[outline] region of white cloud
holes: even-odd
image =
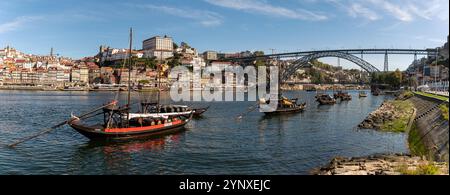
[[[4,23],[0,24],[0,33],[4,33],[17,30],[18,29],[34,21],[39,20],[43,18],[42,16],[20,16],[22,17],[18,17],[11,21]]]
[[[143,6],[145,8],[166,13],[167,14],[173,15],[179,17],[191,19],[196,21],[200,23],[201,25],[206,26],[217,26],[221,24],[222,24],[223,17],[221,15],[214,12],[208,11],[198,10],[188,9],[184,9],[166,6],[161,6],[148,4]]]
[[[369,2],[370,2],[376,6],[378,6],[380,7],[391,14],[393,16],[399,20],[403,21],[408,22],[413,20],[413,17],[409,10],[401,7],[400,5],[395,4],[390,1],[382,0],[369,0]]]
[[[439,19],[444,21],[448,21],[449,11],[449,0],[430,0],[426,1],[420,0],[326,0],[326,2],[331,3],[345,11],[352,17],[362,17],[372,21],[381,19],[384,16],[390,16],[401,22],[411,22],[419,18],[429,20]]]
[[[262,0],[205,0],[206,2],[214,5],[228,8],[232,9],[245,11],[253,13],[261,14],[271,16],[287,18],[291,19],[308,20],[312,21],[325,20],[329,18],[321,13],[315,12],[300,8],[296,9],[291,9],[283,7],[278,6],[274,6]]]
[[[414,1],[409,2],[407,6],[408,10],[415,15],[424,19],[431,20],[434,18],[437,18],[441,20],[448,21],[449,17],[449,1],[447,0],[429,0],[427,1],[422,1],[418,2]]]
[[[348,12],[350,16],[355,17],[362,16],[367,19],[373,21],[380,19],[380,16],[372,10],[357,3],[353,3],[348,9]]]

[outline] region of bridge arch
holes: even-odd
[[[351,54],[346,53],[337,51],[329,51],[325,52],[319,52],[308,55],[301,58],[297,60],[287,67],[284,70],[281,75],[281,79],[284,80],[288,80],[290,76],[292,76],[295,72],[297,70],[300,68],[308,66],[308,63],[313,60],[325,57],[336,57],[348,60],[348,61],[352,62],[360,67],[366,71],[370,73],[375,72],[380,72],[380,70],[363,59]]]

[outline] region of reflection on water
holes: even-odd
[[[267,115],[257,112],[249,112],[240,121],[235,118],[256,102],[187,102],[200,107],[211,106],[203,117],[189,123],[187,131],[181,133],[153,139],[114,143],[90,141],[67,126],[12,149],[0,147],[0,174],[308,174],[308,171],[329,161],[333,156],[359,156],[387,152],[406,152],[405,134],[386,133],[369,130],[358,130],[354,127],[383,102],[385,96],[358,98],[358,91],[350,91],[354,100],[333,105],[318,106],[314,98],[315,92],[285,92],[286,97],[299,97],[300,101],[308,103],[305,112],[283,115]],[[113,98],[115,94],[107,92],[103,93],[0,91],[0,144],[5,145],[21,137],[35,133],[42,129],[67,119],[72,111],[78,113],[89,110]],[[134,94],[135,101],[154,98],[155,94]],[[170,98],[163,94],[163,102],[170,102]],[[126,95],[121,93],[120,98],[125,101]]]

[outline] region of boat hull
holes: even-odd
[[[335,99],[334,101],[326,101],[318,100],[319,104],[322,105],[332,105],[336,104],[336,103]]]
[[[170,126],[160,128],[156,129],[147,129],[143,128],[143,129],[139,131],[129,132],[106,132],[97,128],[82,125],[76,122],[69,123],[70,126],[79,133],[92,140],[119,140],[136,139],[153,137],[157,137],[161,136],[175,133],[180,132],[185,130],[185,126],[187,123],[187,121],[182,122],[182,123]]]
[[[306,108],[306,104],[303,104],[299,105],[295,106],[297,107],[289,108],[279,108],[275,111],[271,112],[264,112],[264,114],[269,115],[285,114],[301,112]]]
[[[303,108],[296,108],[294,109],[280,109],[273,112],[264,112],[264,114],[269,115],[285,114],[294,113],[301,112],[305,109]]]
[[[194,111],[194,117],[201,117],[201,115],[209,109],[209,106],[205,108],[201,108],[193,109]]]

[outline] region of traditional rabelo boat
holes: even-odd
[[[306,103],[297,103],[298,99],[298,98],[289,99],[280,95],[280,97],[278,101],[277,108],[275,111],[271,111],[263,112],[265,114],[275,114],[292,113],[299,112],[303,111],[306,107]],[[260,100],[260,104],[269,104],[270,102],[270,100],[266,100],[263,98],[261,99]]]
[[[303,111],[306,107],[306,102],[302,103],[298,103],[298,98],[295,98],[289,99],[283,96],[279,87],[278,90],[278,97],[276,101],[278,101],[277,107],[276,110],[272,111],[263,111],[264,114],[268,115],[279,114],[283,114],[299,112]],[[265,104],[269,104],[271,100],[266,100],[265,98],[261,98],[259,101],[259,105]],[[278,84],[281,84],[282,80],[279,80]],[[278,78],[280,79],[281,77],[279,74]]]
[[[132,29],[130,29],[130,43],[128,61],[128,67],[129,71],[128,80],[128,97],[127,104],[123,106],[118,106],[117,100],[104,106],[99,114],[103,114],[103,121],[97,124],[90,125],[78,117],[73,115],[72,116],[68,123],[71,127],[81,134],[91,139],[104,139],[108,140],[138,138],[168,134],[183,130],[185,126],[192,118],[194,114],[194,110],[188,110],[182,114],[178,113],[166,114],[158,113],[164,109],[159,104],[159,93],[158,96],[158,102],[154,107],[159,108],[156,112],[143,111],[135,113],[130,112],[131,108],[130,96],[131,92],[130,74],[132,65],[131,51],[132,45]],[[140,106],[147,106],[145,103]]]
[[[348,101],[352,99],[352,97],[349,93],[348,95],[348,92],[338,91],[337,93],[333,93],[335,94],[333,95],[335,100],[340,99],[342,101]]]
[[[86,124],[75,116],[72,116],[72,120],[68,124],[79,133],[91,139],[122,139],[137,138],[161,135],[172,133],[183,130],[185,125],[190,121],[193,115],[192,110],[189,114],[183,115],[170,115],[170,116],[152,113],[147,114],[137,113],[130,113],[130,108],[125,105],[124,107],[118,107],[116,104],[103,108],[103,123],[91,125]]]
[[[320,94],[319,96],[319,93],[316,97],[316,101],[318,101],[320,105],[332,105],[336,103],[336,99],[335,99],[329,95],[327,94]]]

